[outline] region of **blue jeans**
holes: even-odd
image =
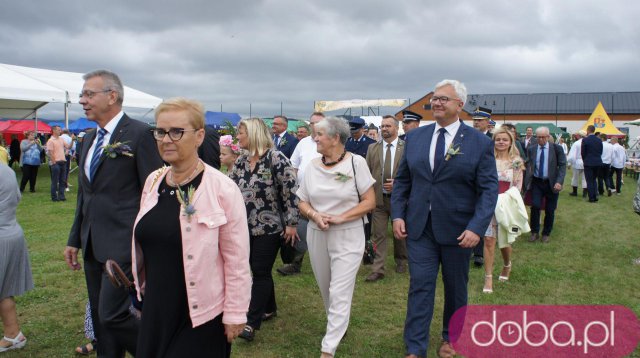
[[[60,161],[50,165],[51,177],[51,197],[53,201],[60,200],[65,200],[65,189],[66,187],[64,181],[64,170],[66,165],[66,161]]]

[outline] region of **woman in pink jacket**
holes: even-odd
[[[159,169],[148,177],[143,190],[140,208],[134,228],[132,266],[139,300],[143,300],[142,317],[136,357],[230,357],[230,344],[244,326],[250,299],[249,240],[244,202],[238,188],[228,177],[202,162],[198,157],[197,150],[204,137],[204,110],[199,103],[184,99],[169,99],[156,108],[156,127],[153,131],[162,159],[171,165]]]

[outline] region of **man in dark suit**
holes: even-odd
[[[220,137],[217,131],[213,128],[205,125],[205,135],[204,140],[202,144],[198,149],[198,154],[199,158],[203,160],[207,164],[215,168],[216,169],[220,169],[220,148],[219,139]]]
[[[365,122],[362,118],[358,117],[352,117],[349,121],[351,136],[347,141],[345,145],[345,150],[351,153],[359,155],[366,159],[367,152],[370,145],[376,142],[376,141],[370,138],[365,135]]]
[[[473,127],[490,138],[492,138],[492,134],[490,130],[490,126],[491,122],[496,123],[491,120],[492,110],[488,108],[478,106],[472,114]],[[480,242],[474,247],[473,251],[473,255],[474,265],[477,267],[482,267],[484,263],[484,237],[482,234],[480,237]]]
[[[372,215],[372,239],[377,247],[377,253],[372,266],[372,273],[366,278],[366,282],[374,282],[384,277],[385,271],[384,264],[386,259],[388,242],[387,241],[389,220],[391,216],[391,208],[390,201],[395,173],[397,172],[398,165],[404,151],[404,142],[398,138],[399,123],[394,116],[388,115],[381,120],[381,130],[382,140],[371,145],[367,151],[366,162],[373,177],[376,181],[374,187],[376,198],[376,207]],[[404,240],[393,239],[394,253],[397,273],[405,273],[407,266],[407,259],[406,244]]]
[[[541,239],[543,243],[548,243],[551,231],[552,231],[559,193],[562,189],[566,172],[566,157],[561,146],[548,141],[550,135],[547,127],[541,126],[536,129],[537,146],[532,144],[527,148],[528,158],[526,165],[525,189],[531,190],[532,196],[532,200],[530,220],[531,232],[530,243],[539,239],[540,221],[540,210],[543,197],[546,199],[544,224]]]
[[[442,337],[443,341],[438,351],[438,356],[449,357],[455,354],[449,340],[449,322],[455,311],[467,304],[467,286],[471,251],[486,231],[494,212],[498,193],[498,181],[492,142],[487,136],[466,125],[458,117],[464,106],[467,91],[463,84],[454,80],[444,80],[436,85],[433,96],[430,101],[436,123],[413,130],[407,135],[404,152],[394,182],[391,200],[394,236],[399,239],[406,239],[409,262],[410,284],[404,333],[407,357],[425,357],[429,341],[429,330],[434,308],[435,287],[440,265],[442,269],[445,294]]]
[[[492,134],[490,130],[490,126],[492,111],[491,109],[483,107],[477,107],[474,111],[472,115],[473,123],[473,127],[490,138],[492,138]],[[493,122],[494,127],[496,122]]]
[[[408,132],[419,127],[420,126],[420,122],[423,118],[421,115],[414,112],[407,110],[402,111],[403,117],[403,128],[404,134],[399,136],[399,137],[403,142]]]
[[[76,213],[64,254],[67,263],[71,269],[78,270],[82,267],[78,262],[78,250],[82,248],[85,273],[96,340],[100,342],[97,349],[98,357],[124,357],[125,350],[135,356],[139,322],[129,311],[130,297],[123,289],[113,287],[103,267],[107,259],[114,259],[131,279],[131,243],[133,224],[138,211],[142,188],[147,176],[163,164],[148,125],[130,118],[122,111],[123,87],[117,75],[109,71],[99,70],[84,75],[84,83],[79,102],[83,107],[87,118],[97,123],[98,129],[85,136],[79,167],[79,188]],[[131,148],[122,152],[112,151],[106,144],[113,146],[125,144]]]
[[[282,115],[278,116],[275,116],[272,123],[273,139],[276,149],[282,152],[286,157],[290,159],[293,152],[299,141],[296,137],[292,135],[287,132],[288,125],[288,121],[287,117]]]
[[[531,127],[527,127],[525,133],[525,137],[521,140],[521,144],[525,151],[526,153],[526,149],[530,146],[528,145],[534,144],[536,143],[535,139],[533,136],[533,128]]]
[[[595,128],[592,124],[587,127],[587,137],[582,139],[581,154],[583,161],[585,178],[586,178],[589,202],[594,203],[598,201],[597,194],[597,185],[596,180],[600,169],[602,165],[602,159],[603,145],[601,140],[595,134]]]

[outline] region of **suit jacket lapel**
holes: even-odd
[[[426,170],[429,177],[433,177],[433,174],[430,162],[430,151],[431,143],[433,135],[435,128],[435,124],[430,124],[427,128],[424,133],[425,138],[423,138],[423,140],[426,146],[426,156],[423,156],[423,160],[425,161]]]
[[[393,165],[392,169],[394,177],[399,164],[401,158],[400,158],[402,153],[401,152],[404,147],[404,142],[400,140],[399,139],[396,147]]]
[[[126,114],[124,114],[118,123],[118,124],[111,135],[110,139],[108,144],[110,145],[119,141],[123,134],[126,133],[126,129],[128,125],[130,120]],[[97,174],[106,157],[103,151],[103,155],[100,156],[97,168],[96,169],[96,174]],[[92,182],[94,181],[92,177]]]
[[[465,133],[469,127],[465,125],[465,124],[461,122],[457,132],[454,136],[450,146],[452,148],[459,148],[461,145],[462,141],[464,138]],[[447,164],[448,160],[446,160],[446,154],[449,148],[445,146],[445,158],[438,168],[436,172],[432,174],[434,175],[434,177],[443,170],[443,169]]]

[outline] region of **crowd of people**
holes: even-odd
[[[284,265],[276,269],[282,276],[299,274],[307,251],[328,319],[320,347],[321,358],[333,357],[348,329],[357,274],[369,239],[378,247],[365,283],[384,280],[388,246],[392,246],[396,274],[410,276],[404,336],[406,358],[426,357],[438,274],[442,272],[445,300],[438,357],[455,356],[448,324],[455,311],[467,304],[470,263],[485,269],[483,293],[493,294],[496,245],[500,251],[498,282],[508,281],[515,264],[511,246],[521,234],[531,233],[529,242],[549,243],[567,166],[573,166],[572,197],[581,185],[593,203],[606,193],[620,193],[624,151],[616,141],[597,136],[591,125],[570,148],[562,142],[555,144],[547,127],[528,128],[522,141],[511,124],[496,125],[488,108],[478,107],[473,113],[473,128],[459,119],[467,98],[466,86],[457,80],[443,80],[436,85],[430,102],[435,123],[420,127],[421,115],[407,110],[402,113],[403,136],[398,118],[384,115],[379,128],[370,128],[358,116],[347,120],[314,112],[295,135],[288,132],[288,118],[276,115],[270,129],[261,118],[243,118],[230,134],[207,133],[202,104],[185,98],[166,99],[155,111],[155,128],[129,118],[122,110],[123,86],[117,74],[103,70],[86,73],[80,99],[87,118],[99,125],[74,149],[79,168],[77,209],[63,256],[70,270],[84,270],[88,293],[87,320],[92,342],[75,350],[82,355],[95,350],[99,357],[123,357],[126,351],[137,357],[230,357],[233,339],[254,340],[264,321],[277,317],[277,292],[272,273],[279,252]],[[0,343],[0,352],[24,347],[26,340],[18,325],[14,297],[34,287],[23,233],[15,221],[15,208],[28,182],[33,192],[43,146],[46,150],[51,173],[51,200],[65,201],[68,171],[75,141],[64,139],[60,128],[55,126],[45,146],[30,132],[19,146],[23,177],[19,187],[9,167],[0,165],[0,221],[13,224],[0,227],[2,249],[0,271],[0,306],[5,336]]]

